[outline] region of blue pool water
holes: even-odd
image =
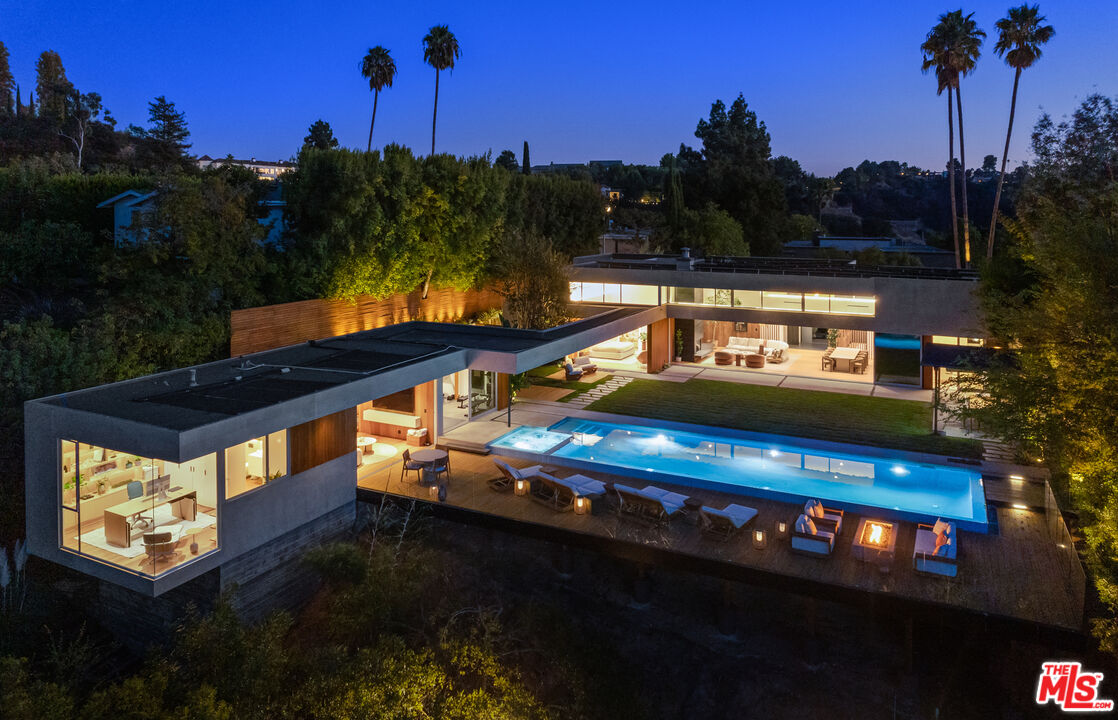
[[[921,346],[921,337],[881,333],[876,333],[874,337],[875,346],[881,348],[920,350]]]
[[[794,500],[811,497],[854,510],[882,510],[888,515],[927,522],[939,518],[955,520],[965,529],[986,532],[986,510],[979,472],[960,468],[858,453],[856,449],[833,451],[789,444],[787,438],[763,440],[740,438],[711,429],[696,432],[568,418],[548,428],[521,427],[489,443],[492,448],[510,455],[539,460],[539,456],[554,458],[557,463],[621,474],[751,495]]]

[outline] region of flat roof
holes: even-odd
[[[323,339],[175,370],[30,401],[94,413],[102,416],[146,424],[181,432],[403,368],[421,369],[421,365],[469,350],[514,355],[547,346],[647,310],[643,307],[571,307],[574,312],[594,313],[586,317],[545,331],[448,323],[410,322]],[[463,367],[468,366],[469,358],[465,357]]]
[[[661,255],[630,253],[614,253],[576,257],[573,262],[574,267],[602,268],[626,270],[644,270],[752,274],[869,278],[876,277],[976,281],[980,278],[977,272],[970,270],[881,265],[867,266],[850,260],[784,257],[745,257],[715,256],[685,258],[680,255]]]

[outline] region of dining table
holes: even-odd
[[[448,451],[435,448],[424,448],[424,449],[412,451],[409,456],[411,460],[423,466],[422,475],[423,483],[429,485],[435,483],[437,476],[434,469],[444,464],[448,459]]]
[[[838,361],[842,361],[846,364],[842,369],[848,372],[851,370],[851,363],[857,356],[859,352],[859,348],[847,347],[837,347],[832,352],[830,357],[835,361],[836,370],[839,369]]]

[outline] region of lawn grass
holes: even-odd
[[[588,410],[743,430],[944,455],[981,458],[981,441],[931,434],[931,405],[923,402],[835,393],[693,379],[683,383],[648,380],[635,380],[587,406]]]
[[[607,373],[601,374],[592,382],[558,380],[547,376],[563,369],[555,364],[546,364],[525,372],[531,384],[568,389],[574,392],[560,399],[559,402],[568,402],[572,399],[610,379],[612,375]]]

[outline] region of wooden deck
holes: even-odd
[[[445,504],[433,499],[428,488],[401,482],[398,464],[359,480],[359,496],[383,492],[430,502],[446,513],[455,509],[469,513],[461,518],[523,531],[569,543],[606,549],[622,557],[670,559],[674,565],[709,574],[745,580],[838,599],[904,603],[919,609],[945,609],[977,614],[993,620],[1073,633],[1082,631],[1085,586],[1083,572],[1063,525],[1034,511],[997,507],[1000,534],[990,535],[959,531],[959,574],[953,579],[917,574],[911,567],[916,528],[913,523],[899,523],[895,560],[887,572],[852,557],[851,546],[860,515],[848,512],[834,554],[828,558],[809,557],[791,552],[788,537],[776,537],[777,522],[793,523],[801,508],[769,500],[662,484],[658,485],[701,498],[706,505],[720,508],[732,502],[756,508],[759,514],[745,531],[725,543],[702,536],[690,517],[677,518],[667,528],[649,528],[617,517],[604,507],[589,515],[555,512],[525,496],[492,491],[485,482],[498,476],[492,457],[452,451],[451,476]],[[643,481],[597,473],[598,480],[643,486]],[[765,530],[767,547],[755,549],[750,530]],[[503,458],[513,466],[524,467],[525,461]],[[573,474],[572,470],[555,468],[560,477]]]

